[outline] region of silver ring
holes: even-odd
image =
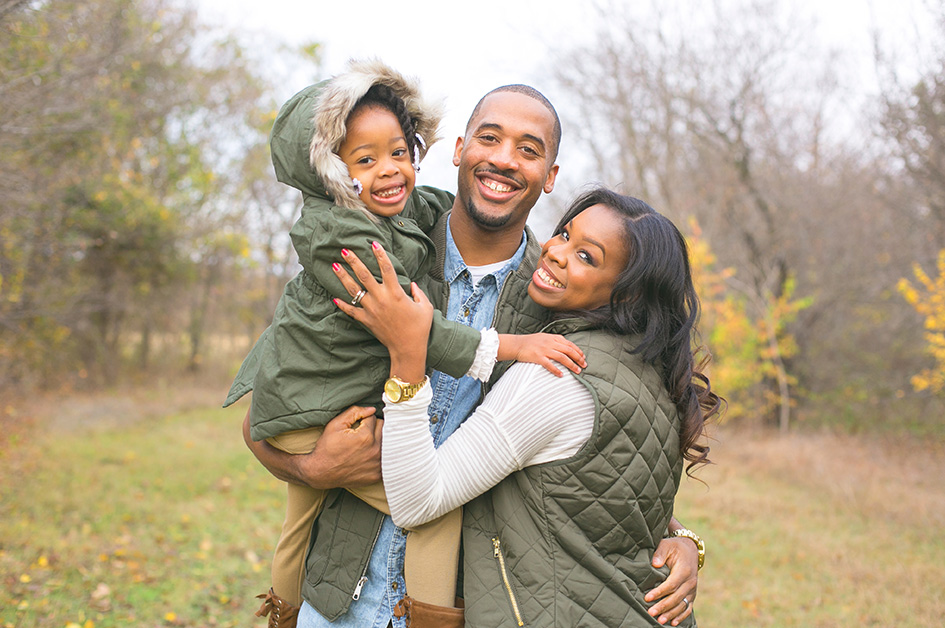
[[[687,608],[692,605],[691,604],[687,598],[688,597],[684,597],[683,600],[686,603],[687,607]]]
[[[351,306],[357,306],[366,294],[365,290],[361,289],[354,297],[351,302]]]

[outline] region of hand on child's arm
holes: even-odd
[[[556,367],[555,362],[575,373],[579,373],[587,365],[583,351],[570,341],[560,335],[543,333],[525,335],[499,334],[499,348],[496,360],[514,360],[539,364],[556,376],[560,377],[564,374]]]
[[[380,457],[383,420],[377,418],[373,407],[352,406],[326,424],[323,434],[319,437],[314,451],[306,456],[308,465],[304,472],[308,484],[314,488],[351,488],[370,485],[381,481],[381,462]]]
[[[353,406],[330,421],[316,444],[315,450],[308,454],[289,454],[273,447],[265,441],[253,441],[250,436],[248,412],[243,425],[244,440],[253,454],[268,471],[281,480],[318,489],[326,489],[365,486],[379,482],[381,478],[380,453],[381,433],[383,422],[374,416],[375,409]]]

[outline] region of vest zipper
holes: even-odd
[[[513,612],[518,626],[522,627],[525,625],[522,619],[518,604],[513,591],[507,574],[504,557],[498,537],[493,537],[492,541],[494,548],[494,557],[498,559],[502,579],[510,600]]]
[[[359,599],[361,591],[364,585],[368,579],[366,576],[361,576],[357,584],[353,594],[352,599],[356,601]]]
[[[362,589],[368,580],[366,573],[370,564],[370,557],[373,553],[373,550],[379,537],[383,522],[378,528],[373,542],[372,542],[368,560],[365,565],[351,598],[355,601],[359,600]]]

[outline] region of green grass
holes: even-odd
[[[265,621],[253,618],[257,595],[269,585],[268,565],[283,513],[283,488],[254,461],[242,443],[239,428],[243,410],[204,410],[140,419],[123,428],[106,421],[98,428],[72,426],[57,433],[22,430],[0,455],[0,628],[210,626],[263,626]],[[940,522],[945,518],[945,460],[939,449],[882,453],[851,437],[793,437],[786,439],[725,433],[712,452],[718,463],[700,474],[710,487],[687,480],[676,505],[679,518],[707,539],[708,562],[701,574],[696,610],[702,628],[754,627],[937,626],[945,614],[945,539]]]
[[[97,626],[248,626],[257,606],[253,596],[269,586],[268,560],[283,515],[282,486],[257,465],[243,445],[239,429],[241,411],[206,410],[146,421],[127,428],[35,436],[3,457],[0,475],[0,564],[4,587],[0,593],[0,626],[61,628],[69,623]]]

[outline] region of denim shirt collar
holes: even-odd
[[[446,247],[444,265],[444,277],[447,283],[451,284],[468,268],[457,248],[453,239],[449,222],[447,222],[446,235]],[[502,285],[512,270],[519,267],[524,256],[527,240],[523,231],[520,245],[508,263],[498,271],[491,274],[496,278],[497,288],[501,289]]]

